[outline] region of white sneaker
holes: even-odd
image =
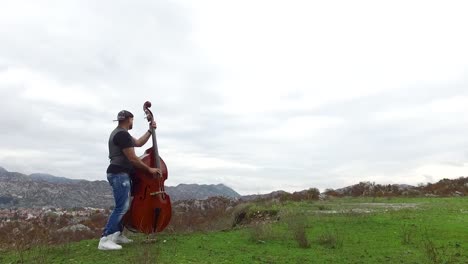
[[[98,249],[101,250],[118,250],[122,249],[122,247],[112,241],[113,235],[113,234],[106,236],[101,238],[99,242]]]
[[[123,235],[120,231],[117,231],[117,232],[113,234],[112,239],[113,242],[117,244],[125,244],[133,242],[133,240],[129,239]]]

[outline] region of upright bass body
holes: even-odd
[[[166,193],[164,187],[164,182],[168,176],[167,167],[165,163],[159,156],[154,128],[152,130],[153,146],[145,151],[144,155],[140,157],[143,162],[150,167],[161,169],[161,175],[156,178],[149,174],[145,171],[137,169],[134,177],[132,177],[132,198],[129,210],[123,218],[123,223],[126,228],[132,231],[150,234],[162,231],[169,223],[171,218],[172,210],[170,198]],[[149,121],[153,121],[152,113],[148,109],[152,103],[146,102],[144,108]]]

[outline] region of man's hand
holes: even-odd
[[[157,127],[157,125],[155,121],[152,121],[150,124],[149,129],[153,128],[156,129]]]
[[[143,163],[141,159],[140,159],[136,156],[133,146],[128,148],[121,149],[124,154],[136,168],[141,168],[139,169],[146,170],[150,175],[151,173],[151,177],[156,178],[161,175],[162,177],[162,173],[161,169],[157,168],[152,168]]]
[[[162,172],[161,169],[157,168],[151,168],[150,167],[149,172],[153,177],[153,178],[157,178],[158,176],[162,176]]]

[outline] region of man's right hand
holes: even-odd
[[[161,169],[157,168],[151,168],[150,167],[149,172],[154,178],[157,178],[158,176],[162,176],[162,172]]]

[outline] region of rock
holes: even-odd
[[[59,232],[65,232],[70,231],[74,232],[79,231],[90,231],[92,230],[88,227],[82,224],[78,224],[70,226],[69,226],[62,228],[56,231]]]

